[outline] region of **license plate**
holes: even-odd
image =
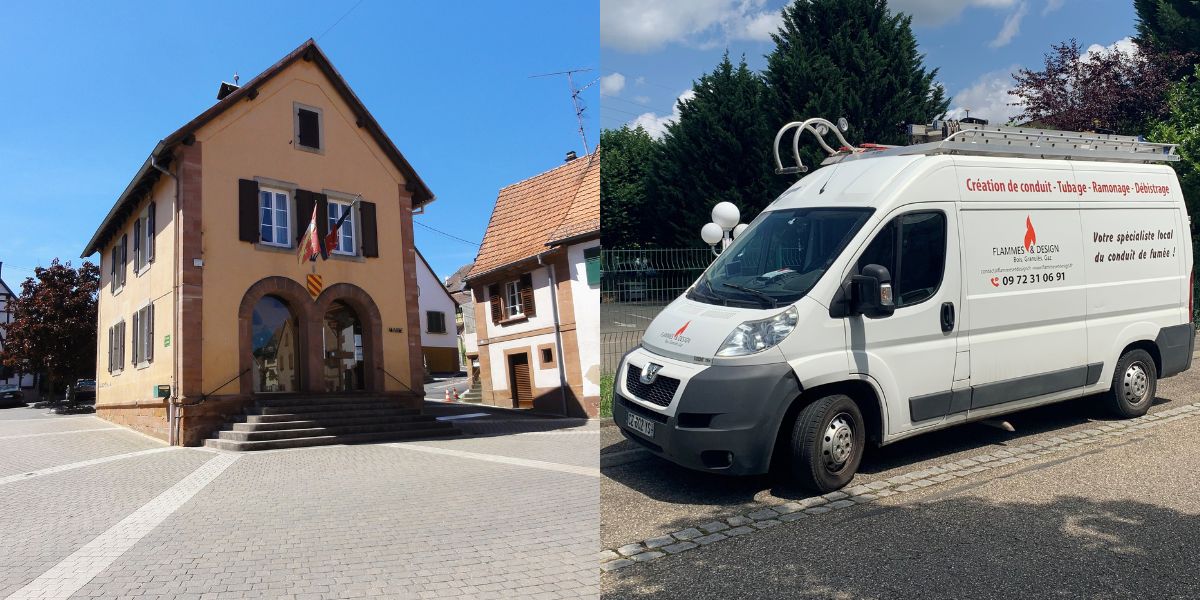
[[[627,425],[632,429],[648,437],[654,438],[655,423],[649,420],[631,412],[627,414]]]

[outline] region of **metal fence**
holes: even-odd
[[[648,325],[663,308],[687,289],[709,265],[715,257],[709,249],[668,249],[630,250],[614,249],[601,251],[601,365],[603,374],[614,374],[622,355],[638,345]]]

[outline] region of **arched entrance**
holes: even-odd
[[[355,310],[343,301],[337,300],[331,302],[324,315],[322,326],[323,360],[323,390],[329,392],[358,391],[365,389],[364,333],[362,324]]]
[[[254,392],[293,392],[299,390],[300,358],[298,354],[298,336],[299,322],[285,301],[273,295],[264,295],[254,306],[251,321],[252,384]]]

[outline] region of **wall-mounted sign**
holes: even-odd
[[[392,333],[401,333],[403,332],[403,328],[393,327],[391,327],[387,330]]]
[[[168,334],[164,336],[164,341],[163,343],[164,347],[170,347],[171,343],[171,336],[172,335]]]

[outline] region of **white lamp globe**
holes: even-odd
[[[732,235],[735,240],[738,236],[748,228],[748,224],[742,223],[736,226],[732,231]]]
[[[729,202],[720,202],[714,206],[711,213],[712,221],[722,229],[727,231],[733,229],[738,223],[740,219],[740,212],[736,205]]]
[[[721,241],[723,237],[723,231],[721,227],[715,223],[709,223],[704,225],[701,231],[701,237],[707,245],[715,245]]]

